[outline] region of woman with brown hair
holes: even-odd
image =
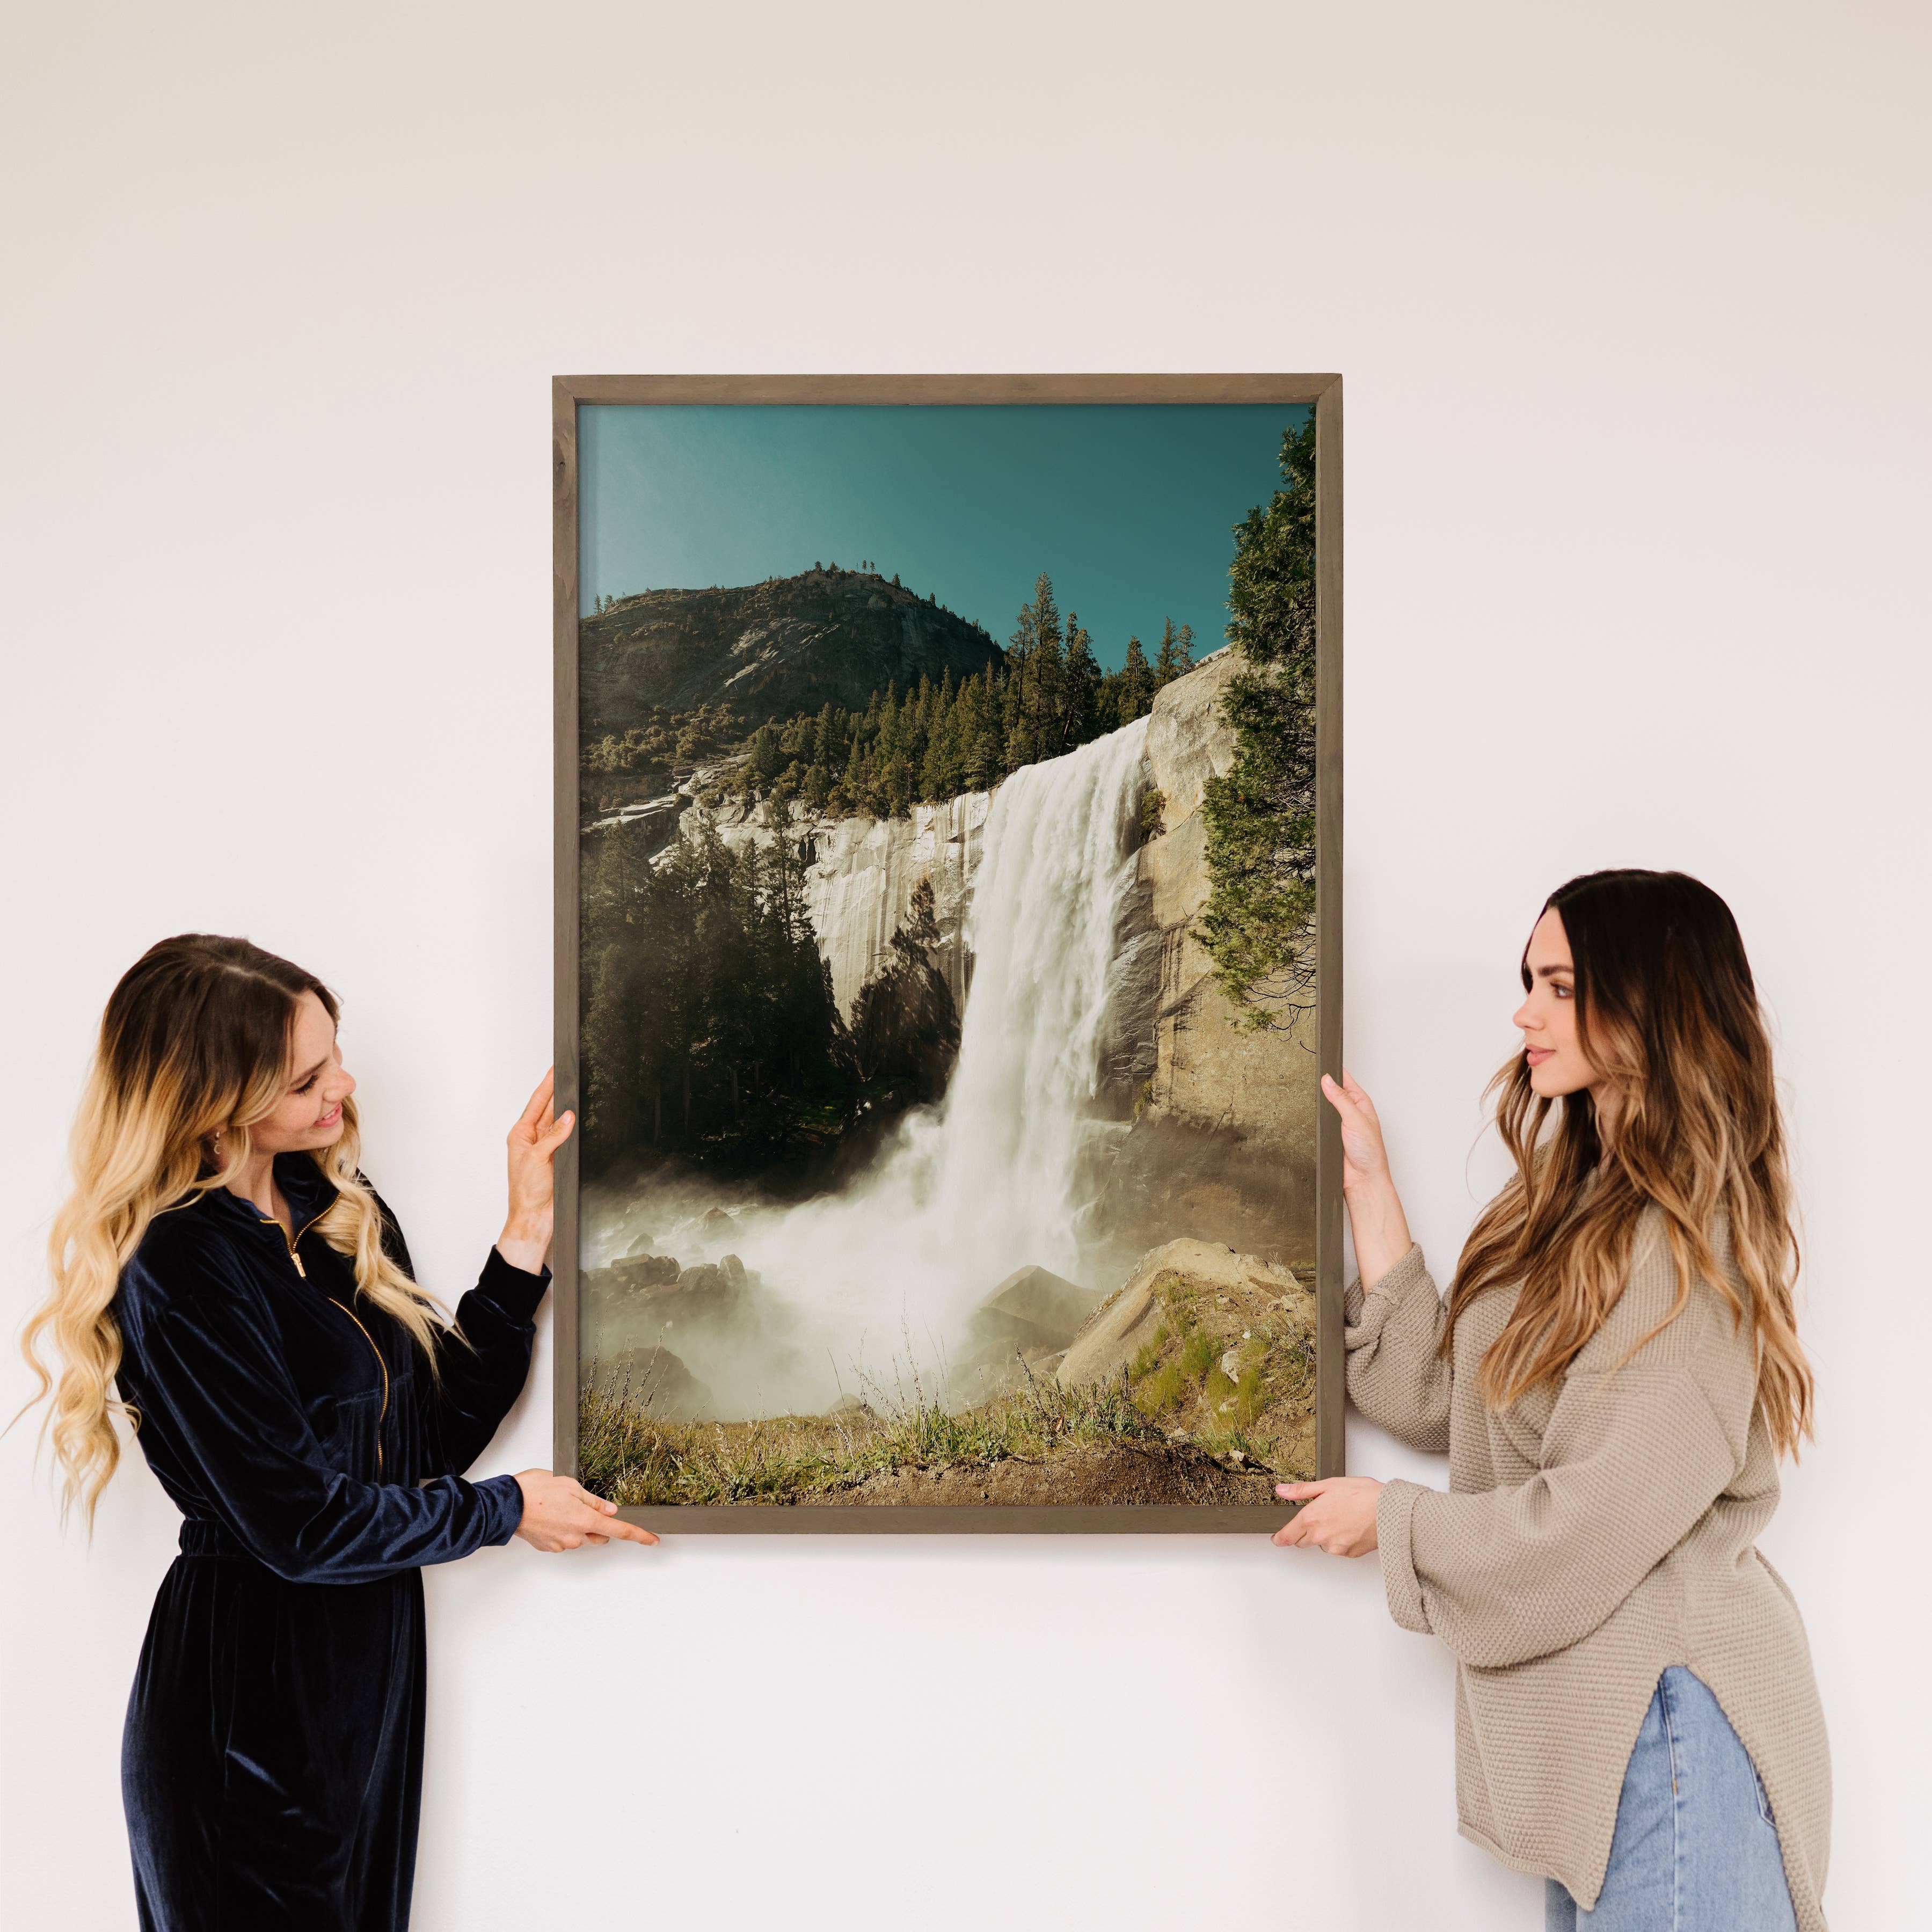
[[[422,1771],[424,1653],[421,1568],[520,1536],[542,1551],[654,1537],[611,1518],[614,1507],[547,1471],[465,1480],[526,1381],[553,1221],[553,1158],[573,1122],[554,1118],[548,1076],[510,1134],[506,1223],[452,1324],[419,1286],[396,1220],[360,1172],[354,1085],[336,1042],[337,1000],[316,977],[242,939],[188,934],[152,947],[113,990],[72,1137],[73,1189],[50,1239],[52,1294],[28,1324],[24,1346],[52,1402],[50,1432],[68,1503],[92,1512],[119,1458],[122,1416],[185,1521],[151,1618],[123,1733],[123,1785],[143,1932],[202,1932],[217,1925],[287,1932],[399,1932],[408,1921]],[[38,1359],[43,1339],[58,1352],[57,1380]]]
[[[1546,1875],[1550,1927],[1624,1932],[1821,1932],[1831,1801],[1826,1737],[1802,1621],[1787,1588],[1754,1545],[1778,1499],[1778,1459],[1810,1433],[1813,1379],[1793,1325],[1796,1246],[1770,1048],[1737,926],[1720,897],[1683,874],[1621,870],[1580,877],[1550,896],[1522,956],[1522,1052],[1497,1076],[1498,1126],[1517,1172],[1472,1231],[1445,1302],[1411,1239],[1370,1099],[1351,1078],[1322,1083],[1341,1120],[1344,1189],[1360,1274],[1347,1295],[1348,1390],[1362,1413],[1415,1447],[1449,1454],[1450,1490],[1352,1477],[1279,1488],[1303,1507],[1274,1540],[1349,1556],[1378,1550],[1390,1611],[1403,1628],[1438,1636],[1456,1657],[1458,1802],[1462,1832],[1515,1868]]]

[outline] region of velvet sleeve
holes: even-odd
[[[254,1288],[214,1268],[196,1269],[188,1291],[152,1276],[138,1255],[128,1265],[124,1304],[136,1316],[142,1421],[165,1432],[172,1452],[194,1472],[208,1508],[264,1565],[291,1581],[356,1583],[464,1556],[485,1545],[508,1542],[521,1517],[522,1493],[512,1476],[476,1484],[446,1474],[415,1486],[359,1481],[332,1466],[315,1435]]]
[[[435,1376],[419,1377],[428,1426],[429,1465],[432,1473],[460,1474],[482,1454],[526,1384],[534,1344],[534,1317],[552,1277],[547,1266],[535,1274],[516,1268],[492,1245],[476,1285],[462,1298],[456,1310],[454,1329],[439,1336]],[[379,1194],[385,1250],[412,1281],[418,1279],[400,1222]]]
[[[463,1296],[456,1310],[456,1330],[440,1338],[437,1374],[423,1390],[433,1466],[436,1472],[459,1475],[480,1456],[526,1383],[534,1342],[534,1316],[550,1283],[550,1270],[532,1274],[513,1266],[493,1246],[476,1286]]]

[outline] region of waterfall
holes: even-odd
[[[1131,819],[1147,727],[1143,719],[1062,758],[1021,769],[997,793],[986,826],[982,861],[967,926],[974,968],[957,1063],[933,1137],[931,1212],[980,1268],[982,1294],[1014,1268],[1034,1262],[1071,1276],[1077,1266],[1076,1187],[1090,1120],[1121,902],[1136,872]]]
[[[1136,875],[1135,810],[1148,722],[1144,718],[1058,758],[1022,768],[999,787],[988,816],[967,928],[974,963],[956,1066],[942,1102],[909,1116],[870,1172],[844,1192],[785,1210],[745,1210],[732,1231],[736,1251],[796,1316],[792,1374],[767,1361],[741,1398],[763,1408],[821,1405],[830,1366],[878,1376],[956,1359],[964,1323],[1008,1274],[1030,1263],[1078,1280],[1081,1156],[1098,1124],[1093,1112],[1122,903]],[[701,1365],[714,1385],[737,1382],[722,1361]]]

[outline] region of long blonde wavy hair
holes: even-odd
[[[250,1128],[274,1107],[287,1083],[292,1027],[302,995],[313,992],[337,1020],[338,1001],[316,976],[242,938],[190,934],[158,943],[120,980],[108,1003],[70,1140],[72,1192],[53,1220],[47,1249],[52,1292],[26,1324],[21,1348],[40,1384],[28,1407],[52,1395],[43,1436],[50,1439],[59,1474],[63,1518],[79,1503],[88,1522],[122,1454],[117,1417],[137,1429],[140,1419],[113,1390],[123,1346],[111,1308],[120,1275],[156,1215],[178,1210],[237,1176],[252,1154]],[[394,1318],[424,1349],[433,1373],[442,1310],[386,1252],[380,1204],[358,1169],[359,1136],[352,1099],[344,1099],[343,1135],[332,1146],[310,1154],[338,1195],[315,1231],[353,1263],[358,1292]],[[48,1342],[58,1359],[52,1369],[42,1357]]]
[[[1792,1454],[1812,1432],[1814,1376],[1796,1334],[1793,1294],[1799,1258],[1772,1052],[1739,931],[1720,896],[1683,873],[1624,870],[1586,874],[1560,887],[1545,903],[1561,916],[1572,956],[1578,1043],[1618,1098],[1606,1124],[1587,1090],[1553,1101],[1535,1094],[1520,1053],[1492,1080],[1498,1126],[1517,1173],[1472,1230],[1450,1289],[1446,1354],[1456,1317],[1481,1293],[1516,1284],[1514,1310],[1481,1362],[1479,1384],[1486,1404],[1504,1408],[1538,1384],[1556,1382],[1604,1324],[1623,1291],[1639,1216],[1659,1208],[1679,1278],[1676,1302],[1653,1336],[1683,1312],[1700,1279],[1724,1297],[1736,1322],[1752,1322],[1759,1405],[1778,1450]],[[1744,1289],[1742,1296],[1720,1266],[1712,1239],[1721,1216]]]

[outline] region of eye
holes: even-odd
[[[1568,1000],[1574,998],[1574,987],[1560,982],[1552,982],[1552,989],[1556,997],[1560,1000]]]
[[[316,1085],[318,1076],[312,1074],[309,1078],[295,1088],[294,1091],[298,1094],[307,1093]]]

